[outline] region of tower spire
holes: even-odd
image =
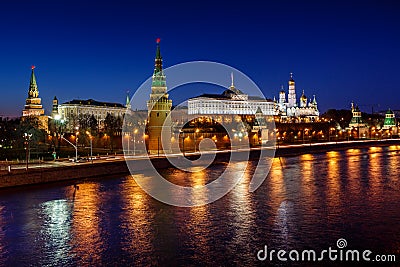
[[[129,109],[131,109],[131,107],[129,95],[129,90],[127,90],[126,100],[125,107]]]
[[[38,94],[38,89],[36,81],[36,78],[34,72],[35,66],[32,66],[31,68],[32,72],[31,73],[29,89],[28,93],[28,97],[30,97],[37,98],[39,93]]]
[[[155,63],[155,67],[154,74],[156,74],[162,71],[162,58],[160,50],[160,38],[157,38],[156,41],[157,45],[156,52]]]
[[[26,100],[25,107],[23,111],[23,116],[40,116],[44,115],[44,111],[41,104],[41,100],[39,97],[39,93],[35,75],[34,71],[35,67],[36,66],[32,66],[31,69],[30,84],[29,82],[28,96]],[[43,121],[43,126],[47,131],[47,121]]]
[[[231,72],[231,87],[234,87],[234,79],[233,72]]]

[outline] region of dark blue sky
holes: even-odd
[[[370,112],[372,104],[381,106],[374,109],[400,109],[400,92],[399,88],[400,58],[400,5],[393,1],[220,1],[129,1],[37,1],[2,1],[0,8],[0,60],[0,88],[3,95],[0,99],[0,115],[20,115],[27,93],[31,65],[37,65],[36,72],[40,95],[48,113],[54,94],[63,102],[76,98],[92,98],[105,101],[123,102],[127,88],[133,91],[152,74],[156,38],[160,37],[165,67],[188,61],[199,60],[211,60],[233,66],[251,77],[269,98],[277,95],[282,83],[287,87],[288,72],[294,72],[298,95],[303,88],[309,97],[316,93],[321,112],[331,108],[347,108],[352,100],[360,104],[362,109]]]

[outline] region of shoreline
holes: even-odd
[[[24,169],[17,169],[13,170],[9,173],[3,171],[0,175],[0,189],[13,187],[26,186],[67,181],[76,181],[84,179],[120,175],[129,175],[130,173],[125,160],[123,156],[114,160],[90,163],[81,163],[72,165],[30,168],[28,172]],[[386,140],[368,140],[344,142],[335,142],[311,144],[276,146],[275,157],[291,157],[306,154],[314,154],[323,153],[329,151],[340,151],[350,149],[360,149],[374,147],[380,147],[399,146],[396,150],[400,150],[400,139],[390,139]],[[249,150],[217,151],[213,164],[229,161],[231,153],[240,153],[247,152]],[[159,169],[173,167],[165,156],[155,156],[150,158],[155,168]],[[258,160],[261,152],[260,148],[250,149],[249,160]],[[200,155],[192,153],[186,153],[187,159],[196,159]],[[133,160],[136,161],[144,160],[145,158],[136,157],[125,159],[129,161]],[[139,168],[136,170],[139,172],[144,170]],[[182,157],[182,155],[173,155],[176,157]],[[140,166],[140,164],[135,164],[135,166]]]

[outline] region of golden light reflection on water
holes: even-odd
[[[205,185],[207,181],[206,180],[205,173],[207,172],[200,167],[193,167],[191,170],[191,175],[190,179],[191,183],[191,187],[195,188],[199,188]]]
[[[71,186],[70,195],[71,193],[73,201],[72,212],[72,219],[71,232],[73,237],[71,241],[72,252],[79,258],[80,262],[96,264],[101,264],[101,254],[103,250],[103,239],[99,228],[100,206],[101,198],[99,190],[100,184],[98,183],[90,182],[79,184],[78,190]]]
[[[149,197],[136,183],[133,177],[128,177],[125,182],[121,184],[121,188],[120,192],[122,204],[122,211],[120,216],[121,226],[124,234],[122,242],[121,240],[123,250],[127,253],[134,254],[137,250],[144,254],[150,254],[154,249],[153,242],[155,234],[150,223],[149,222],[154,221],[154,210],[149,207]]]
[[[382,162],[383,158],[381,153],[377,153],[382,151],[382,147],[371,147],[368,151],[372,154],[369,154],[369,167],[368,172],[369,186],[370,184],[369,191],[370,195],[373,196],[379,193],[382,189],[381,179],[382,177]]]
[[[316,201],[315,176],[314,178],[313,168],[313,164],[314,156],[311,154],[304,154],[299,157],[301,177],[301,189],[302,191],[305,195],[305,201],[309,202],[311,203]]]
[[[369,152],[373,153],[382,152],[383,148],[381,147],[370,147],[369,150]]]
[[[265,182],[267,185],[269,189],[270,187],[270,198],[272,203],[276,206],[280,204],[286,193],[286,189],[285,184],[283,180],[284,179],[283,174],[283,169],[286,164],[286,162],[285,158],[274,158],[272,164],[269,175],[268,174],[267,181]]]
[[[270,173],[268,177],[268,186],[270,190],[271,205],[276,209],[276,213],[273,222],[272,221],[274,230],[277,234],[276,239],[279,244],[283,246],[288,246],[294,240],[292,235],[296,224],[293,220],[294,216],[294,202],[286,197],[292,197],[291,192],[300,190],[298,186],[301,181],[294,175],[292,175],[294,170],[292,164],[297,164],[291,162],[286,158],[275,158],[273,161]],[[283,176],[285,172],[287,176]],[[291,186],[293,182],[295,186]]]
[[[240,163],[236,163],[238,169],[245,169],[244,173],[236,172],[231,175],[237,175],[238,180],[242,176],[241,180],[229,194],[229,212],[232,216],[232,221],[234,234],[232,240],[232,247],[241,248],[246,250],[251,249],[247,245],[253,234],[252,227],[254,225],[255,215],[254,201],[252,201],[250,192],[249,191],[249,184],[252,178],[252,174],[248,167],[246,170],[247,162]],[[246,251],[247,253],[251,251]]]
[[[210,240],[212,236],[211,229],[210,210],[210,205],[202,205],[194,207],[189,210],[189,216],[188,221],[185,225],[186,231],[190,234],[189,245],[193,248],[194,252],[194,258],[199,257],[199,258],[210,253]],[[199,171],[191,173],[190,178],[192,184],[191,186],[195,188],[199,188],[207,183],[206,170],[199,170]],[[208,190],[197,190],[192,196],[192,203],[202,203],[200,202],[208,197]]]
[[[346,151],[346,155],[348,170],[347,174],[348,178],[349,185],[354,195],[358,196],[360,195],[361,187],[360,171],[361,165],[361,157],[362,157],[360,149],[350,149]]]
[[[327,185],[327,204],[331,209],[331,211],[335,211],[333,210],[340,205],[342,196],[341,197],[340,182],[341,176],[340,178],[339,159],[340,153],[336,151],[331,151],[326,153],[327,157],[327,181],[326,179]]]
[[[398,173],[399,166],[400,162],[399,161],[400,153],[398,152],[390,152],[388,158],[388,164],[387,171],[388,175],[385,176],[392,182],[390,183],[396,183],[397,180],[398,182],[399,176],[395,174]],[[392,184],[394,185],[396,184]]]
[[[389,146],[388,149],[390,151],[399,151],[400,149],[400,145],[391,145],[393,146]]]

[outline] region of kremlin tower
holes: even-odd
[[[36,82],[36,78],[34,72],[35,66],[31,66],[31,74],[29,87],[28,92],[28,96],[25,104],[24,109],[22,112],[22,120],[29,117],[34,117],[38,118],[39,123],[39,128],[48,131],[48,117],[44,115],[44,110],[41,103],[41,98],[39,98],[39,94],[38,87]]]
[[[149,135],[146,143],[147,149],[149,154],[153,154],[168,153],[171,149],[171,126],[172,126],[170,114],[172,105],[172,101],[168,97],[166,82],[166,78],[162,68],[162,58],[160,50],[160,40],[158,37],[157,42],[157,47],[155,61],[155,69],[152,78],[152,82],[150,98],[147,102],[148,114],[148,121],[146,127],[146,133]]]
[[[38,87],[36,82],[36,78],[34,73],[35,65],[30,68],[32,69],[29,87],[28,93],[28,97],[26,101],[25,107],[23,111],[23,116],[39,116],[44,115],[44,110],[42,107],[41,102],[41,98],[39,98],[39,94]]]
[[[295,82],[293,78],[293,73],[290,73],[290,78],[288,83],[289,87],[288,98],[288,107],[291,108],[297,106],[296,99]]]

